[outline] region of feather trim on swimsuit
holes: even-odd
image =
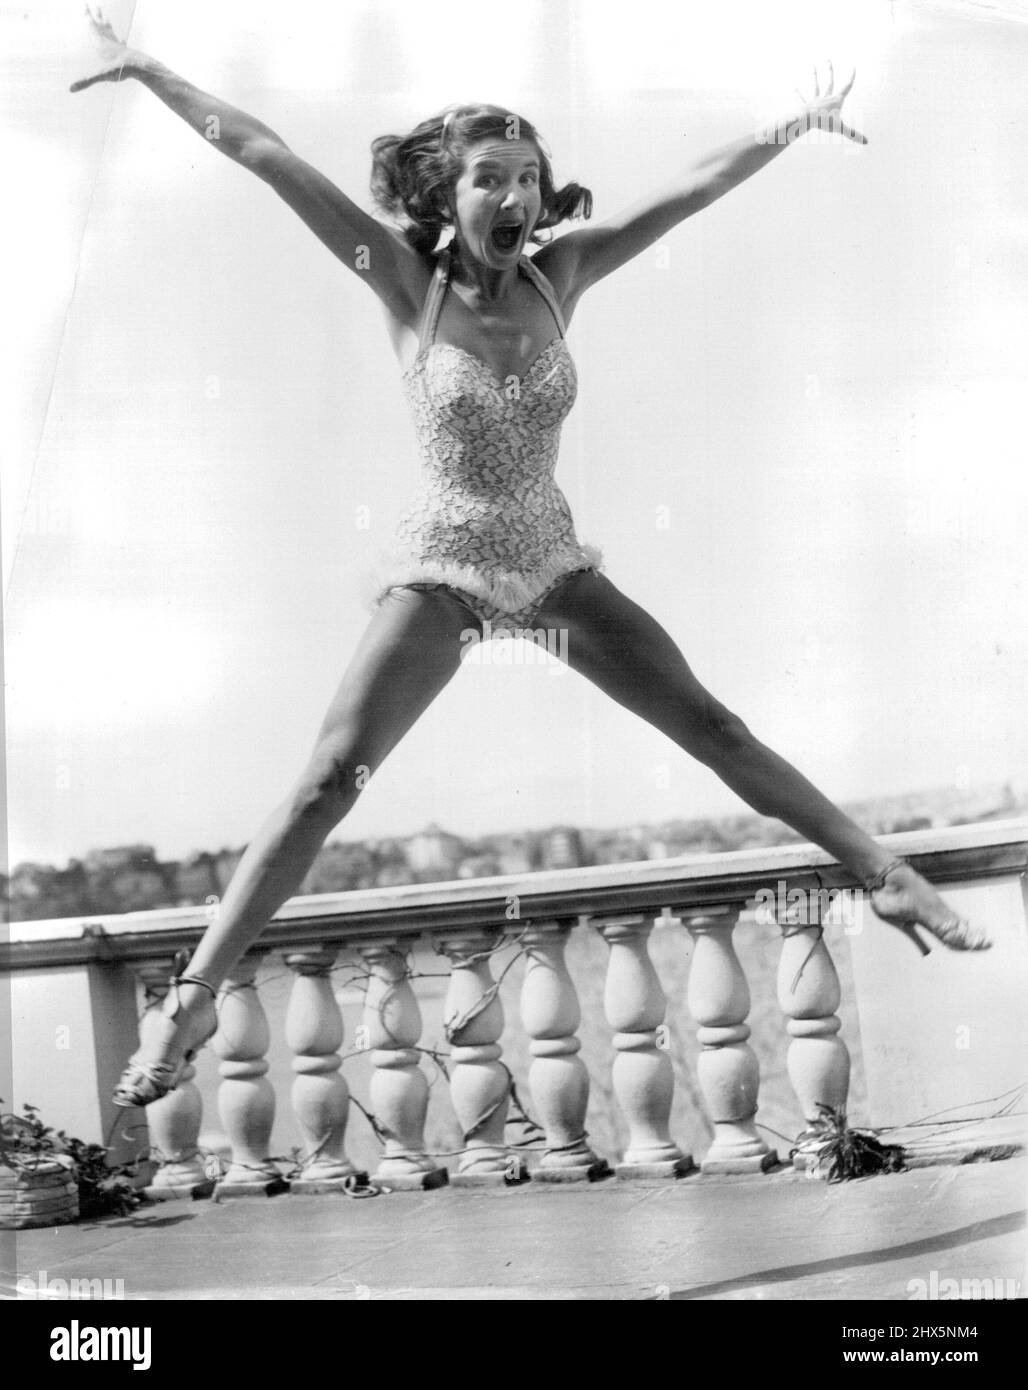
[[[531,605],[564,575],[588,567],[602,572],[603,560],[601,551],[595,546],[583,544],[554,555],[548,564],[528,574],[506,571],[487,572],[476,566],[406,557],[396,554],[383,556],[375,567],[369,587],[370,606],[377,606],[391,589],[414,583],[439,583],[465,591],[508,613],[515,613]]]

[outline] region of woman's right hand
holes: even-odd
[[[79,92],[99,82],[118,82],[138,74],[141,69],[152,62],[144,53],[130,48],[118,38],[111,25],[104,17],[99,7],[94,13],[87,5],[86,12],[91,24],[94,37],[100,50],[100,67],[94,74],[71,84],[70,92]]]

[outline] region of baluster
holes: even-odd
[[[531,1062],[529,1081],[533,1106],[542,1122],[548,1147],[532,1177],[541,1181],[595,1180],[611,1173],[606,1161],[597,1157],[587,1142],[585,1123],[589,1094],[589,1075],[579,1055],[581,1045],[575,1034],[581,1019],[578,995],[565,963],[565,945],[572,926],[554,921],[531,925],[524,934],[527,957],[521,997],[521,1019],[530,1039]]]
[[[269,1067],[265,1057],[270,1041],[270,1028],[254,982],[264,952],[252,952],[243,957],[228,975],[219,994],[219,1028],[211,1047],[221,1059],[219,1071],[222,1078],[218,1095],[219,1113],[232,1150],[229,1171],[216,1183],[216,1198],[275,1193],[289,1189],[268,1153],[275,1112],[275,1094],[266,1076]]]
[[[745,1021],[750,1009],[750,991],[732,943],[739,908],[707,909],[702,916],[682,911],[695,944],[687,995],[689,1009],[698,1026],[697,1037],[702,1047],[697,1063],[698,1077],[714,1128],[714,1141],[700,1167],[704,1173],[736,1173],[763,1171],[777,1164],[778,1156],[758,1135],[754,1121],[757,1108],[759,1085],[759,1063],[747,1040],[751,1030]]]
[[[518,1156],[511,1153],[505,1141],[505,1127],[509,1101],[510,1076],[499,1060],[502,1050],[498,1042],[504,1027],[504,1011],[492,977],[488,953],[500,943],[501,934],[481,933],[442,940],[439,948],[451,961],[451,976],[444,1009],[446,1034],[451,1046],[450,1096],[463,1136],[464,1149],[451,1182],[456,1186],[499,1185],[528,1179]]]
[[[670,1140],[669,1125],[674,1086],[673,1070],[667,1051],[658,1045],[658,1032],[665,1019],[666,999],[646,947],[653,922],[639,915],[606,919],[599,928],[610,949],[604,996],[605,1015],[614,1032],[613,1045],[616,1050],[612,1071],[613,1090],[629,1127],[629,1143],[621,1163],[614,1167],[618,1178],[651,1177],[675,1178],[694,1170],[693,1159]]]
[[[822,1118],[817,1103],[845,1111],[849,1087],[850,1057],[846,1044],[838,1035],[842,1023],[836,1013],[841,997],[840,983],[833,961],[823,939],[823,921],[820,901],[808,892],[803,906],[795,904],[776,913],[783,937],[777,984],[778,1001],[785,1015],[791,1040],[787,1054],[788,1073],[805,1119],[810,1123]],[[793,1166],[802,1171],[817,1171],[816,1151],[796,1150]]]
[[[422,1028],[422,1015],[408,976],[407,962],[395,940],[382,940],[359,948],[371,974],[366,994],[362,1045],[371,1048],[372,1073],[370,1083],[371,1110],[386,1133],[383,1154],[374,1178],[394,1190],[425,1190],[447,1185],[448,1171],[425,1153],[424,1131],[428,1102],[428,1085],[417,1048]]]
[[[366,1181],[366,1174],[359,1174],[345,1152],[344,1142],[349,1110],[349,1088],[340,1071],[344,1027],[341,1013],[333,991],[330,971],[338,953],[334,948],[314,949],[289,953],[284,960],[295,976],[285,1019],[285,1040],[294,1053],[291,1100],[305,1152],[301,1176],[290,1181],[293,1192],[308,1194],[342,1190],[356,1177]]]
[[[198,1147],[198,1137],[201,1129],[203,1105],[200,1093],[194,1082],[195,1067],[188,1063],[175,1090],[148,1106],[145,1111],[151,1149],[155,1151],[156,1170],[145,1190],[147,1196],[157,1200],[193,1197],[207,1180]],[[140,1024],[140,1042],[145,1045],[152,1030],[162,1027],[158,1020],[168,991],[174,966],[171,957],[145,961],[136,970],[145,987],[145,1012]]]

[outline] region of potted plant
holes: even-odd
[[[37,1107],[25,1104],[21,1115],[0,1114],[0,1230],[66,1224],[79,1218],[130,1212],[144,1199],[132,1184],[133,1168],[108,1164],[106,1147],[79,1140],[42,1123]]]

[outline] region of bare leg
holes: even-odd
[[[189,965],[189,970],[217,984],[282,904],[298,888],[328,834],[354,805],[364,784],[457,670],[462,649],[458,636],[474,622],[464,607],[446,594],[398,591],[386,598],[366,630],[325,717],[310,759],[289,795],[259,830],[240,862],[222,902],[216,922],[208,929]]]
[[[776,752],[757,740],[740,718],[721,704],[699,683],[669,635],[653,618],[600,575],[587,573],[573,576],[550,594],[536,621],[540,627],[567,629],[568,664],[589,678],[616,701],[667,734],[676,744],[707,765],[758,813],[779,818],[838,859],[867,884],[895,859]],[[874,911],[896,925],[915,920],[956,948],[979,944],[953,930],[954,915],[928,882],[907,865],[901,865],[875,893]]]
[[[387,596],[368,625],[322,724],[311,757],[289,795],[259,830],[239,863],[216,918],[206,932],[183,974],[216,987],[288,897],[295,893],[329,832],[354,805],[365,782],[457,670],[463,648],[458,638],[476,621],[452,595],[402,590]],[[167,1025],[157,1043],[162,1067],[174,1063],[212,1031],[212,993],[201,985],[182,982],[166,1014]]]

